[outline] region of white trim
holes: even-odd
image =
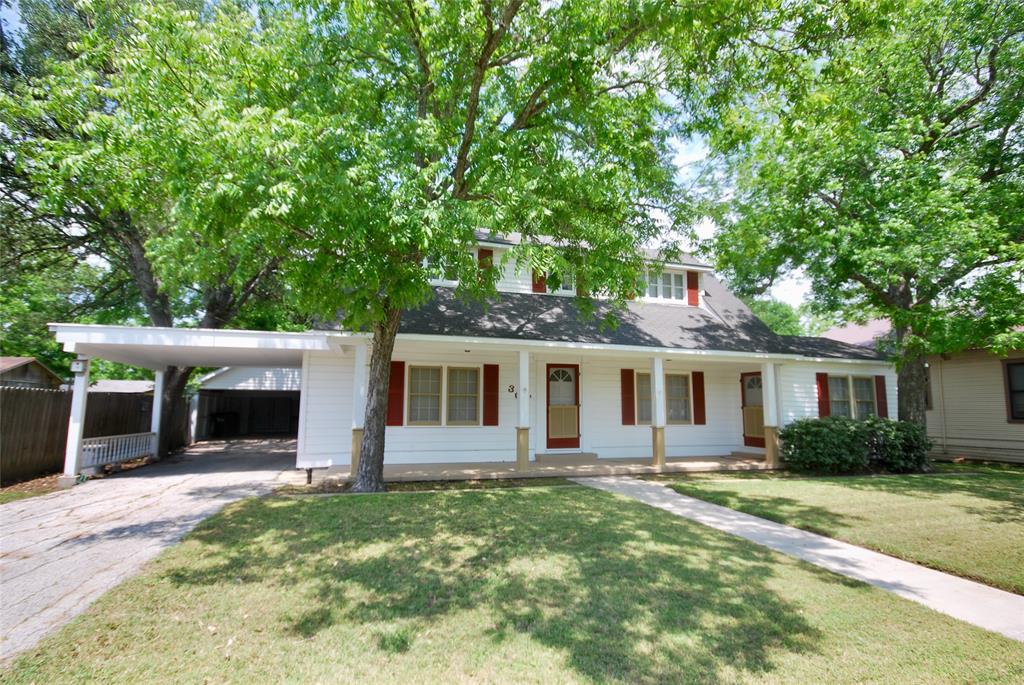
[[[303,352],[302,357],[302,363],[300,379],[300,397],[299,416],[296,455],[297,462],[301,462],[305,452],[306,432],[307,417],[309,404],[308,380],[309,376],[310,356],[310,352]]]
[[[653,356],[650,361],[650,367],[652,394],[652,418],[651,425],[655,427],[662,427],[666,426],[667,412],[665,385],[664,360],[659,356]]]

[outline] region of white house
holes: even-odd
[[[668,458],[725,455],[738,451],[763,452],[774,463],[778,427],[798,418],[823,414],[884,415],[897,404],[894,368],[872,350],[824,339],[775,335],[717,280],[709,267],[687,256],[651,275],[646,292],[629,304],[614,328],[597,324],[611,305],[597,298],[595,318],[583,318],[571,284],[552,292],[542,274],[523,273],[514,263],[504,264],[497,297],[487,306],[460,301],[451,283],[436,282],[432,299],[420,309],[404,313],[393,355],[388,411],[385,462],[391,464],[510,462],[524,468],[538,458],[649,459],[657,467]],[[296,467],[349,467],[358,456],[365,404],[369,335],[329,326],[302,333],[144,328],[55,324],[51,327],[67,351],[149,367],[159,372],[170,365],[296,368],[299,393]],[[477,255],[483,268],[503,263],[502,252],[514,246],[517,237],[480,234]],[[69,474],[82,469],[81,440],[76,437],[73,412],[67,464]]]

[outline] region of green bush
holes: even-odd
[[[794,421],[780,431],[781,453],[786,465],[796,470],[830,473],[844,473],[876,471],[902,473],[926,470],[928,465],[927,455],[931,445],[923,428],[914,424],[875,417],[861,421],[840,417],[827,417]]]

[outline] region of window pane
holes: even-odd
[[[1015,419],[1024,419],[1024,391],[1015,391],[1011,393],[1011,416]]]
[[[638,423],[651,423],[652,419],[652,414],[651,410],[652,406],[650,375],[637,373],[636,376],[636,419]]]
[[[855,400],[874,402],[874,383],[872,378],[854,378],[853,383]]]
[[[667,405],[667,421],[672,422],[685,422],[690,420],[689,375],[672,374],[665,376]]]
[[[647,275],[648,285],[647,291],[649,297],[658,297],[658,279],[656,273],[653,271],[648,271]]]
[[[672,274],[661,274],[661,296],[667,298],[672,297]]]
[[[440,423],[440,413],[441,369],[437,367],[411,367],[409,374],[409,423]]]
[[[677,274],[673,274],[673,283],[674,281],[673,295],[674,299],[684,300],[686,297],[685,279],[683,274],[675,273]]]
[[[831,399],[830,404],[830,413],[834,416],[841,416],[851,418],[851,408],[849,400],[839,400]]]
[[[849,400],[849,376],[833,376],[829,375],[829,395],[832,400]]]
[[[1009,378],[1009,383],[1011,391],[1024,391],[1024,363],[1007,364],[1007,370]]]
[[[479,400],[479,370],[470,368],[448,368],[447,400],[447,421],[455,423],[477,422]]]

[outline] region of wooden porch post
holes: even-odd
[[[85,421],[88,395],[90,361],[87,357],[79,356],[72,364],[72,369],[75,373],[73,382],[72,399],[67,436],[64,470],[63,474],[58,480],[58,485],[63,488],[68,488],[74,485],[80,470]]]
[[[354,349],[353,401],[352,406],[352,429],[351,462],[350,466],[352,479],[357,475],[363,437],[367,389],[367,344],[357,344]]]
[[[529,442],[530,420],[530,386],[529,381],[531,354],[527,351],[518,351],[518,383],[517,387],[518,417],[516,432],[516,468],[525,469],[529,467]]]
[[[663,359],[659,357],[652,357],[650,370],[652,397],[651,417],[652,439],[652,465],[662,469],[665,465],[665,430],[667,409],[665,392]]]
[[[779,416],[776,370],[776,364],[770,363],[764,363],[761,370],[762,380],[762,393],[764,409],[764,429],[766,464],[770,468],[778,468],[780,464],[778,438]]]

